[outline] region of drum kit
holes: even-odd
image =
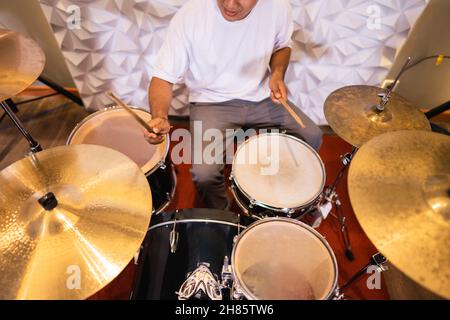
[[[450,196],[450,137],[430,132],[430,125],[425,116],[403,98],[392,91],[369,86],[348,86],[333,92],[325,101],[325,115],[332,129],[356,148],[343,159],[344,166],[330,187],[325,188],[325,168],[318,154],[300,139],[281,133],[269,133],[251,137],[239,146],[232,165],[231,181],[233,194],[244,215],[213,209],[190,209],[165,211],[173,196],[177,178],[169,157],[169,135],[161,145],[150,145],[144,140],[141,129],[124,108],[114,107],[93,113],[75,127],[68,138],[67,145],[43,151],[6,104],[1,104],[30,144],[30,154],[0,172],[0,299],[85,299],[104,287],[118,275],[138,252],[137,271],[131,299],[208,299],[212,300],[323,299],[341,299],[343,295],[338,283],[338,265],[335,255],[324,237],[304,221],[306,215],[328,203],[337,202],[336,185],[349,165],[349,195],[356,215],[363,229],[381,253],[374,263],[381,267],[386,258],[408,277],[440,297],[450,298],[450,253],[448,249]],[[42,71],[44,63],[42,50],[32,41],[17,33],[0,30],[0,100],[8,99],[28,87]],[[265,175],[260,172],[277,156],[278,172],[274,175]],[[261,162],[248,163],[245,158],[256,150],[262,151]],[[134,113],[146,122],[152,115],[133,106]],[[255,145],[268,147],[254,149]]]

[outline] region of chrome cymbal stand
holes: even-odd
[[[32,153],[36,153],[43,150],[39,143],[35,140],[33,138],[30,134],[25,128],[23,124],[20,120],[11,109],[7,103],[3,101],[1,103],[0,101],[0,106],[4,109],[5,113],[10,117],[14,124],[19,130],[29,143],[30,147],[30,152]]]
[[[341,207],[341,203],[338,195],[336,191],[337,186],[340,181],[344,175],[347,169],[350,164],[352,159],[356,152],[357,152],[358,148],[354,147],[352,152],[341,155],[341,160],[343,165],[331,186],[328,186],[325,190],[323,195],[323,199],[320,208],[327,204],[331,204],[335,209],[337,216],[333,215],[334,217],[338,219],[340,226],[340,230],[344,244],[345,248],[345,255],[350,261],[354,261],[354,255],[351,246],[348,230],[345,225],[346,218]]]
[[[357,280],[365,274],[367,274],[367,270],[372,266],[377,266],[377,271],[381,273],[388,270],[388,268],[386,265],[387,261],[388,261],[386,257],[379,252],[378,252],[372,256],[366,266],[365,266],[361,269],[346,282],[339,288],[339,297],[336,299],[340,299],[344,298],[344,294],[342,292],[344,291],[350,286]]]

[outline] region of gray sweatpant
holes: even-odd
[[[269,98],[259,102],[252,102],[240,100],[234,100],[218,103],[200,103],[190,104],[190,127],[194,140],[199,139],[203,141],[203,133],[208,129],[215,128],[222,132],[224,141],[220,142],[224,145],[222,156],[225,163],[226,149],[234,146],[235,136],[226,133],[226,129],[237,130],[243,128],[264,129],[269,128],[284,131],[303,140],[318,151],[322,142],[322,133],[319,127],[308,117],[291,103],[290,104],[305,124],[305,129],[301,128],[283,107],[274,103]],[[226,209],[229,203],[224,189],[225,185],[223,173],[224,163],[207,164],[203,162],[199,164],[193,163],[191,173],[198,192],[205,202],[205,206],[209,208]],[[200,138],[194,136],[200,134],[199,130],[194,130],[194,121],[201,121],[202,127]],[[203,149],[213,142],[202,142]],[[192,143],[192,155],[194,155],[196,144]]]

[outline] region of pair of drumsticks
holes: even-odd
[[[121,107],[127,111],[136,121],[150,133],[159,134],[154,132],[152,128],[141,118],[126,104],[112,92],[110,91],[106,93],[109,97]],[[281,104],[286,110],[304,130],[305,126],[300,118],[285,100],[279,100]]]

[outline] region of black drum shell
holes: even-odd
[[[174,166],[170,163],[168,156],[163,166],[161,166],[151,173],[146,175],[148,181],[151,189],[152,197],[153,214],[157,215],[158,214],[165,210],[170,203],[173,198],[176,186],[176,172]]]
[[[234,239],[239,233],[240,219],[238,215],[230,212],[212,209],[186,209],[182,210],[162,213],[152,218],[151,225],[141,248],[138,260],[135,280],[131,299],[142,300],[173,300],[178,299],[177,292],[186,279],[188,274],[196,269],[199,263],[208,263],[211,271],[219,280],[220,278],[225,256],[231,257]],[[180,234],[175,254],[170,252],[170,233],[173,229],[176,218],[175,230]]]
[[[312,210],[319,200],[319,198],[312,202],[306,205],[299,208],[293,208],[289,210],[284,211],[279,209],[266,207],[257,203],[252,204],[248,197],[241,191],[233,179],[231,179],[231,190],[233,194],[234,198],[239,206],[246,215],[255,219],[262,219],[268,217],[284,217],[291,218],[299,220],[303,218],[305,214]]]

